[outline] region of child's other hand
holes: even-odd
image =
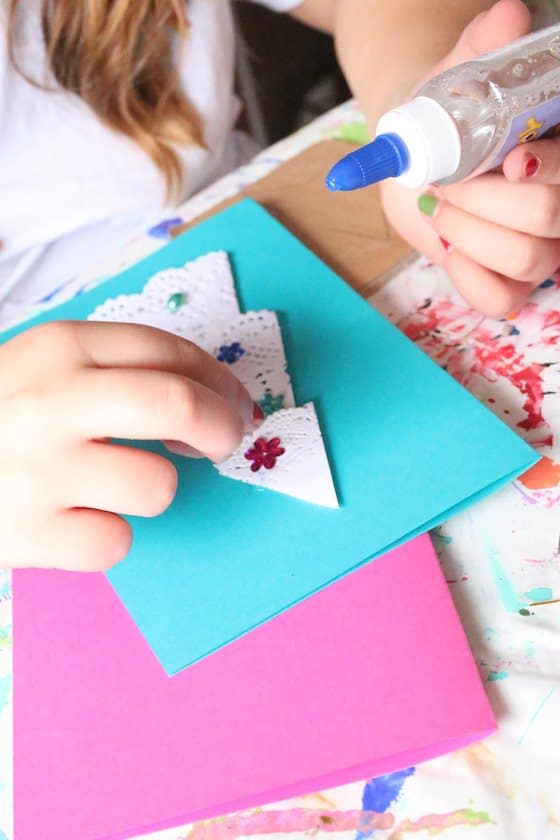
[[[111,442],[110,438],[176,441],[168,447],[221,460],[237,447],[245,431],[253,428],[255,407],[248,393],[226,367],[190,343],[165,332],[137,325],[62,322],[34,328],[0,347],[0,564],[12,566],[30,565],[82,570],[107,569],[126,555],[132,539],[130,526],[120,515],[155,516],[164,511],[175,497],[177,473],[171,461],[157,454]]]
[[[426,191],[415,191],[403,188],[395,182],[387,182],[382,186],[385,211],[396,230],[417,249],[445,268],[460,293],[471,305],[485,314],[499,316],[516,309],[537,285],[552,275],[560,265],[560,156],[560,139],[537,142],[516,148],[504,162],[503,174],[488,173],[465,182]],[[445,61],[434,69],[433,75],[451,66],[504,45],[525,34],[529,27],[529,15],[521,0],[502,0],[495,7],[473,20]],[[422,192],[428,193],[430,198],[420,198]]]

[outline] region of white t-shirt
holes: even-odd
[[[165,190],[163,178],[148,156],[130,139],[106,127],[80,98],[59,88],[52,93],[30,84],[9,62],[5,36],[0,39],[0,307],[37,302],[69,277],[108,255],[165,208]],[[187,96],[201,117],[207,150],[191,144],[180,152],[186,175],[184,199],[240,163],[232,130],[240,109],[234,93],[234,28],[229,0],[188,0],[190,30],[185,49],[181,52],[181,78]],[[19,0],[15,34],[18,59],[28,75],[39,81],[54,84],[47,65],[40,23],[41,0]],[[296,6],[302,0],[256,0],[280,12]],[[0,29],[5,35],[7,0],[0,0]],[[17,276],[17,284],[7,293]]]

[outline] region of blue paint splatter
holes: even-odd
[[[0,827],[0,840],[8,840],[8,838],[7,834],[4,833]]]
[[[537,587],[524,593],[524,597],[528,599],[528,601],[533,602],[542,602],[552,600],[554,596],[552,590],[548,587]]]
[[[501,671],[492,671],[488,674],[487,681],[490,682],[497,681],[505,679],[509,676],[507,672]]]
[[[415,773],[415,767],[409,768],[379,777],[368,782],[365,786],[362,801],[362,806],[363,810],[373,811],[377,813],[383,813],[396,801],[407,778]]]
[[[510,328],[510,335],[514,336],[519,335],[520,335],[520,330],[516,327],[512,325]]]
[[[12,681],[11,675],[8,675],[0,679],[0,714],[7,703],[11,691]]]
[[[67,286],[72,282],[74,278],[69,278],[55,288],[47,294],[39,299],[38,303],[43,304],[48,303],[54,300],[57,295]],[[0,840],[2,840],[1,835]]]
[[[525,609],[525,602],[521,601],[508,577],[501,563],[500,555],[496,549],[490,546],[487,550],[490,567],[493,579],[503,605],[508,612],[520,612],[523,616],[529,613],[523,610]]]
[[[381,776],[367,782],[364,788],[362,799],[362,810],[379,813],[385,813],[394,802],[398,799],[406,779],[415,773],[415,767],[411,767],[403,770]],[[363,840],[372,836],[373,831],[357,832],[356,840]]]
[[[542,283],[539,288],[545,289],[556,285],[554,279],[550,278],[549,278]]]
[[[451,544],[453,541],[451,537],[443,534],[441,531],[441,526],[436,529],[434,529],[431,533],[434,538],[446,544]]]
[[[522,744],[530,729],[538,716],[542,711],[547,702],[551,699],[552,695],[555,693],[556,689],[554,686],[541,701],[530,718],[521,736],[517,741],[518,746]]]
[[[175,218],[166,219],[162,221],[148,230],[148,234],[153,237],[161,239],[168,240],[171,238],[170,231],[174,228],[180,225],[184,221],[179,217],[173,217]]]

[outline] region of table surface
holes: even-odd
[[[477,315],[458,298],[444,273],[420,258],[401,271],[370,300],[375,306],[517,432],[538,448],[544,459],[530,474],[437,529],[431,536],[499,723],[499,731],[482,743],[419,766],[391,781],[398,798],[387,807],[392,827],[374,832],[376,840],[405,840],[409,837],[443,835],[450,840],[560,840],[560,577],[560,278],[547,281],[523,310],[508,319],[492,320]],[[220,840],[288,834],[294,838],[323,833],[335,838],[363,838],[364,812],[389,799],[386,781],[362,782],[215,820],[149,836],[172,840]],[[362,140],[364,133],[363,119],[353,103],[346,103],[275,146],[185,203],[172,217],[134,240],[117,258],[86,276],[74,277],[59,290],[50,304],[62,302],[165,244],[171,227],[194,218],[313,143],[330,137]],[[12,723],[11,592],[9,572],[0,572],[0,840],[12,840]]]

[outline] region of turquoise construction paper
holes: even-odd
[[[224,645],[380,554],[442,522],[530,467],[537,459],[535,452],[377,312],[254,201],[244,200],[197,226],[151,256],[94,290],[25,324],[57,319],[83,319],[106,298],[140,290],[155,271],[181,264],[211,250],[226,249],[232,261],[242,310],[267,308],[278,311],[297,404],[312,400],[316,405],[342,509],[326,509],[221,477],[209,462],[173,458],[180,471],[179,491],[171,508],[157,519],[133,518],[134,542],[128,558],[108,573],[108,578],[168,674],[173,674]]]

